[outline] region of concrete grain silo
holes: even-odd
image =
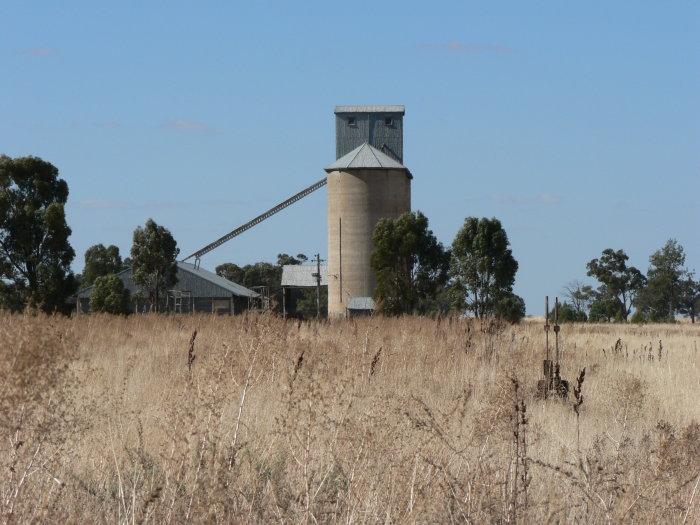
[[[336,161],[327,167],[328,211],[328,316],[343,316],[354,310],[365,310],[370,304],[377,283],[370,265],[373,229],[381,218],[395,218],[411,210],[410,182],[412,178],[410,171],[403,165],[403,106],[338,106],[336,110]]]

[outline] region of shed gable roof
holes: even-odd
[[[201,267],[197,268],[194,264],[182,262],[178,262],[178,280],[184,277],[183,273],[192,275],[226,291],[234,295],[246,297],[258,297],[259,294],[243,286],[228,280],[216,274],[203,269]]]
[[[281,285],[292,287],[317,287],[317,281],[313,274],[316,273],[316,265],[284,265],[282,269],[282,276]],[[327,265],[320,265],[321,283],[322,286],[328,286],[327,269]]]
[[[177,274],[178,281],[172,288],[181,291],[190,291],[193,297],[225,297],[230,294],[241,297],[258,297],[259,294],[247,288],[201,268],[196,268],[194,264],[177,262],[178,269]],[[129,291],[134,295],[140,288],[133,282],[131,269],[127,268],[117,274]],[[76,294],[80,298],[89,298],[92,290],[92,286],[81,290]]]

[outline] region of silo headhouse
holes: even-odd
[[[376,284],[375,276],[370,264],[373,229],[381,218],[395,218],[411,210],[410,182],[412,178],[410,171],[403,165],[403,119],[405,111],[403,106],[339,106],[335,108],[336,124],[336,161],[324,169],[327,173],[328,203],[328,316],[343,316],[354,310],[369,309]]]

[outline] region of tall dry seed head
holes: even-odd
[[[188,357],[188,373],[191,379],[192,367],[196,358],[195,349],[195,340],[197,336],[197,330],[195,329],[191,336],[189,344]]]
[[[584,401],[584,397],[582,391],[582,386],[585,378],[586,368],[584,367],[580,372],[576,382],[576,386],[574,388],[575,401],[573,405],[574,410],[578,418],[580,413],[580,409]]]
[[[580,453],[580,410],[582,405],[584,401],[584,397],[582,391],[582,386],[585,378],[585,374],[586,368],[584,367],[580,372],[576,382],[576,386],[574,388],[574,392],[575,400],[573,404],[573,408],[575,412],[576,416],[577,442],[577,449]]]

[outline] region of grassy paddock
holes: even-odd
[[[700,523],[700,325],[564,325],[562,329],[563,376],[574,384],[584,366],[583,401],[576,414],[573,395],[568,401],[536,399],[544,354],[544,332],[539,322],[511,327],[463,319],[367,318],[329,323],[284,321],[274,317],[138,316],[125,317],[85,316],[71,319],[24,316],[0,316],[0,507],[2,523],[56,522],[153,523],[339,523],[564,523]]]

